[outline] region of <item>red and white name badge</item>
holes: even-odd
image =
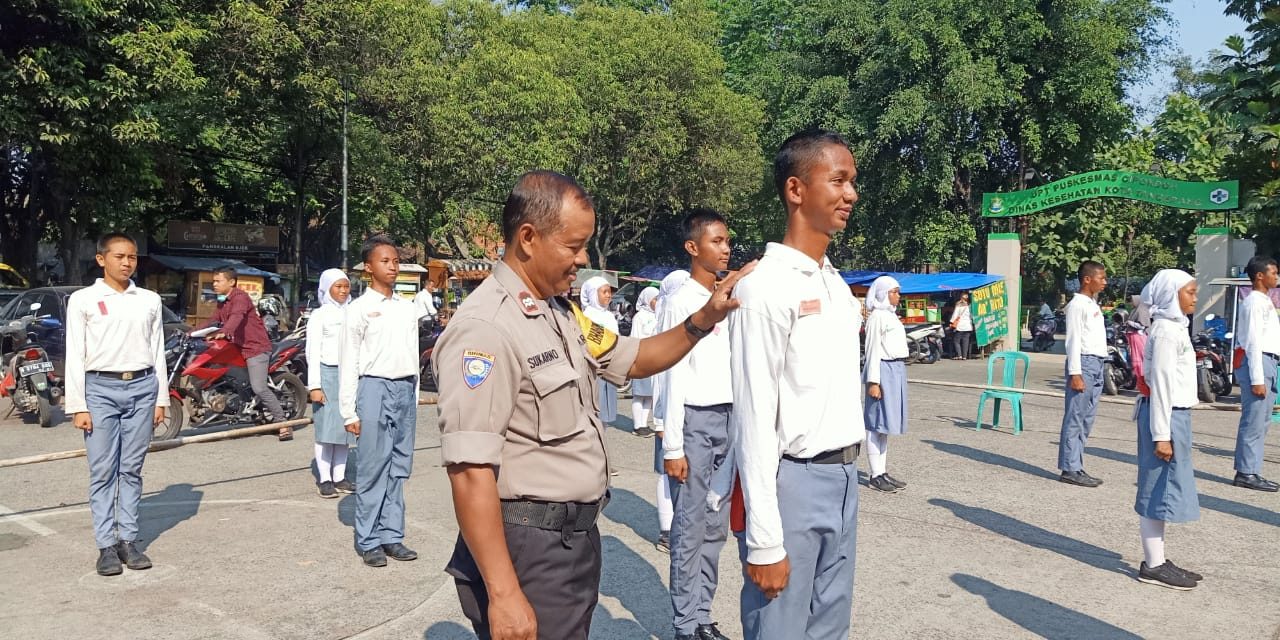
[[[799,316],[804,317],[809,315],[820,314],[822,310],[821,301],[820,299],[802,300],[799,306]]]

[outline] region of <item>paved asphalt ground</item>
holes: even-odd
[[[1061,399],[1027,396],[1024,433],[972,429],[978,391],[917,384],[910,385],[911,431],[890,443],[890,469],[911,486],[895,496],[861,490],[852,637],[881,639],[984,638],[1226,638],[1280,640],[1280,496],[1230,487],[1237,411],[1209,409],[1194,412],[1195,456],[1203,516],[1199,522],[1169,527],[1169,557],[1207,577],[1192,593],[1139,584],[1133,577],[1141,555],[1134,511],[1135,431],[1128,406],[1104,403],[1087,452],[1086,468],[1107,483],[1094,491],[1058,483],[1055,467]],[[106,579],[93,573],[95,553],[86,501],[86,465],[83,458],[0,470],[0,567],[7,587],[0,601],[0,636],[7,638],[454,639],[474,638],[459,610],[451,581],[442,571],[457,536],[447,481],[440,465],[434,407],[419,411],[416,469],[407,486],[409,544],[422,554],[418,561],[366,569],[352,549],[353,497],[325,501],[317,496],[310,466],[312,431],[303,428],[292,443],[257,437],[155,452],[146,460],[141,542],[157,566]],[[651,441],[635,438],[626,419],[608,437],[618,475],[602,528],[604,572],[592,636],[601,640],[671,639],[667,558],[651,545],[657,533]],[[47,431],[12,417],[0,421],[0,455],[7,458],[81,447],[81,439],[67,421]],[[721,559],[722,579],[713,614],[730,637],[740,637],[736,603],[742,576],[732,540]],[[912,379],[982,382],[985,364],[948,362],[908,368]],[[1034,355],[1030,387],[1061,390],[1061,355]],[[1280,479],[1280,429],[1271,429],[1264,474]]]

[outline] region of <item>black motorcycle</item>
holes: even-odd
[[[1035,321],[1032,331],[1032,352],[1043,352],[1053,347],[1056,341],[1055,331],[1057,330],[1057,322],[1054,317],[1042,316]]]
[[[1207,328],[1194,335],[1192,343],[1196,353],[1198,398],[1203,402],[1210,403],[1216,402],[1218,397],[1230,394],[1233,384],[1229,369],[1231,361],[1229,334],[1225,340],[1217,337],[1213,329]]]
[[[1130,359],[1128,345],[1128,333],[1138,330],[1126,324],[1118,325],[1112,324],[1107,326],[1106,331],[1108,347],[1108,356],[1104,359],[1103,372],[1103,392],[1107,395],[1117,395],[1120,389],[1133,390],[1137,384],[1137,379]]]
[[[420,390],[436,392],[438,388],[434,375],[432,358],[435,345],[444,329],[435,317],[428,316],[420,319],[419,326],[420,375],[419,384]]]
[[[0,331],[0,348],[4,353],[4,374],[0,382],[0,395],[11,398],[14,408],[24,414],[35,416],[41,427],[51,427],[53,423],[52,407],[60,400],[63,392],[61,379],[56,377],[53,364],[44,348],[38,342],[35,327],[56,328],[60,323],[57,319],[48,317],[40,318],[34,315],[40,306],[37,302],[30,307],[32,314],[11,322]]]

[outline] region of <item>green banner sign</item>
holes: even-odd
[[[971,316],[974,326],[978,346],[985,346],[1008,335],[1008,311],[1005,281],[1001,280],[971,291]]]
[[[1163,178],[1146,174],[1122,171],[1094,171],[1068,177],[1036,188],[1006,193],[983,193],[983,217],[1011,217],[1032,214],[1057,206],[1091,198],[1108,197],[1136,200],[1169,207],[1194,210],[1231,210],[1239,207],[1239,181],[1207,182],[1188,182]]]

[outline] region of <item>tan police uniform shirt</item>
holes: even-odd
[[[592,502],[604,496],[608,481],[604,426],[599,416],[596,394],[597,375],[615,384],[623,383],[638,353],[640,340],[615,335],[583,318],[563,297],[541,300],[531,293],[518,275],[503,262],[496,264],[492,275],[470,294],[450,320],[432,355],[440,396],[439,406],[443,464],[483,464],[496,466],[499,498],[562,502]]]

